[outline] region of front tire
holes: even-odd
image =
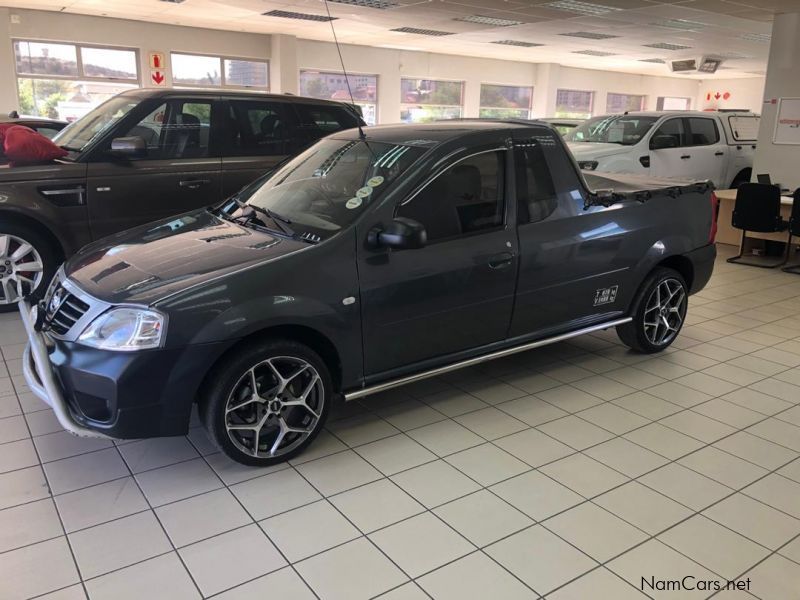
[[[688,288],[684,279],[677,271],[667,268],[657,268],[646,279],[633,304],[632,321],[616,327],[617,335],[623,343],[637,352],[648,354],[662,351],[671,345],[679,334],[685,320],[688,302]]]
[[[200,400],[200,416],[214,443],[230,458],[242,464],[254,466],[268,466],[284,462],[299,454],[312,442],[324,425],[333,395],[332,380],[327,366],[316,352],[304,345],[288,340],[268,340],[245,346],[224,360],[214,371],[209,379],[210,385]]]
[[[35,230],[28,227],[7,223],[0,226],[0,314],[17,310],[17,303],[20,298],[20,285],[22,286],[23,296],[28,295],[35,297],[45,289],[55,272],[57,263],[56,254],[48,240]]]

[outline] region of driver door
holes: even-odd
[[[691,154],[687,151],[688,139],[684,117],[674,117],[666,120],[657,128],[650,139],[650,174],[659,177],[686,178],[691,174],[691,168],[689,162]],[[661,143],[670,143],[670,147],[655,148],[654,144],[658,138]]]
[[[514,204],[508,201],[510,174],[514,171],[508,150],[496,146],[477,153],[472,148],[469,155],[457,157],[420,189],[395,206],[387,206],[384,214],[376,214],[360,233],[363,237],[382,217],[386,223],[395,216],[413,219],[426,227],[428,245],[419,249],[360,248],[358,260],[361,289],[365,371],[367,379],[380,373],[408,371],[411,364],[439,358],[505,339],[509,328],[515,291],[518,253],[513,221]]]

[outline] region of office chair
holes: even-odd
[[[785,265],[788,260],[791,244],[792,233],[789,234],[783,258],[778,262],[768,263],[742,260],[748,231],[764,233],[776,233],[787,231],[789,224],[780,217],[781,201],[780,190],[775,186],[756,183],[744,183],[738,189],[732,219],[732,227],[743,230],[738,256],[727,259],[729,263],[741,264],[763,268],[776,268]]]
[[[793,203],[788,228],[790,236],[800,236],[800,188],[797,188],[793,194]],[[789,266],[782,269],[783,271],[791,273],[800,274],[800,263]],[[791,248],[791,243],[787,246]]]

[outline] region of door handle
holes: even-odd
[[[180,187],[194,190],[199,188],[204,185],[207,185],[211,183],[211,179],[196,179],[192,180],[182,180],[178,183]]]
[[[500,269],[505,268],[511,265],[513,260],[513,254],[505,252],[493,256],[489,258],[488,264],[490,268],[495,269]]]
[[[682,155],[680,158],[683,160],[689,159],[692,157],[689,155]]]
[[[723,156],[724,154],[724,152],[720,151],[716,152],[715,151],[715,156]]]

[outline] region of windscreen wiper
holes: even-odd
[[[246,203],[235,197],[232,200],[242,209],[243,213],[239,218],[251,219],[253,213],[259,213],[271,219],[283,233],[291,237],[296,237],[296,234],[290,226],[291,220],[278,214],[271,210],[263,208],[253,204]],[[249,214],[244,213],[249,210]]]

